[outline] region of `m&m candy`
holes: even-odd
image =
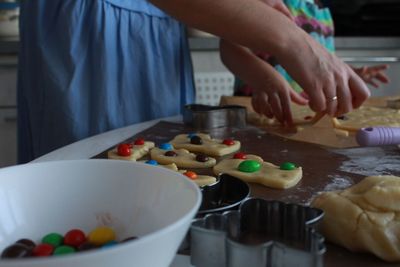
[[[114,241],[115,239],[115,234],[113,230],[111,228],[107,227],[98,227],[89,233],[88,237],[88,241],[93,244],[98,246],[103,245],[111,241]]]
[[[280,167],[281,170],[292,170],[296,169],[296,165],[294,163],[288,162],[286,162],[280,165]]]
[[[123,156],[126,157],[131,155],[131,153],[132,153],[130,144],[121,144],[119,145],[118,145],[117,149],[117,153],[119,156]]]
[[[261,167],[261,163],[257,162],[259,161],[251,160],[246,160],[242,162],[241,162],[238,167],[238,170],[242,172],[251,173],[258,171]]]

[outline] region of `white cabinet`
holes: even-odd
[[[17,160],[17,125],[16,96],[17,62],[17,57],[0,57],[0,167],[8,166],[16,164]]]

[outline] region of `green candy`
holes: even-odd
[[[63,255],[68,254],[75,253],[75,249],[73,247],[64,245],[58,247],[54,250],[53,255]]]
[[[280,169],[283,170],[292,170],[296,169],[296,165],[294,163],[288,162],[284,162],[286,163],[281,164]]]
[[[251,160],[246,160],[242,162],[241,162],[238,167],[238,170],[242,172],[251,173],[258,171],[261,167],[261,163],[257,162],[259,161]]]
[[[52,247],[57,247],[61,245],[63,242],[63,236],[57,233],[52,233],[48,234],[42,238],[42,243],[48,244],[54,246]]]

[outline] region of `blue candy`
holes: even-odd
[[[158,162],[155,160],[149,160],[145,162],[146,164],[153,165],[158,165]]]
[[[173,148],[173,146],[169,143],[164,143],[160,145],[159,148],[165,150],[172,150]]]

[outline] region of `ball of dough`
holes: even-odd
[[[351,187],[341,191],[328,192],[318,195],[311,204],[311,206],[324,210],[325,215],[321,225],[321,231],[327,240],[343,246],[352,251],[364,251],[372,253],[384,260],[394,262],[400,262],[400,177],[392,176],[373,176],[367,177],[357,184]]]

